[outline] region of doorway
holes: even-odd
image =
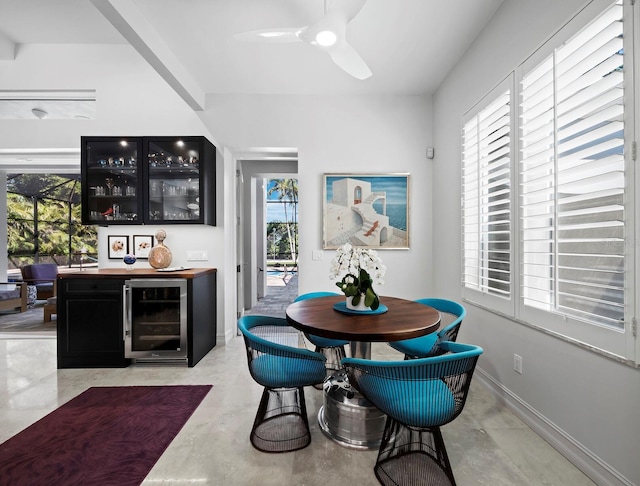
[[[237,266],[239,313],[249,309],[256,305],[259,299],[264,298],[268,291],[267,278],[268,263],[267,224],[267,186],[270,179],[297,179],[297,167],[298,163],[297,150],[285,149],[278,152],[253,153],[249,156],[236,156],[237,164],[238,218],[237,237],[238,241]]]

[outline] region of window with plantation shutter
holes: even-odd
[[[591,0],[543,45],[517,67],[511,75],[462,117],[462,298],[519,322],[602,353],[640,365],[640,343],[636,328],[637,290],[640,286],[638,233],[637,185],[640,175],[635,169],[635,146],[639,134],[637,118],[638,85],[634,82],[634,34],[637,39],[632,0]]]
[[[473,115],[464,123],[462,140],[462,177],[463,181],[462,200],[463,266],[463,286],[487,294],[508,298],[511,294],[511,154],[511,113],[510,90],[506,89],[500,93],[482,109]]]
[[[550,57],[522,77],[520,95],[520,184],[522,251],[522,298],[525,305],[574,317],[589,322],[621,330],[624,326],[625,287],[624,282],[625,195],[623,57],[623,8],[621,0],[612,5],[593,22],[554,51]]]

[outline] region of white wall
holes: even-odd
[[[334,282],[329,279],[329,265],[334,253],[326,250],[322,261],[311,260],[312,251],[322,249],[322,173],[410,173],[410,250],[383,250],[381,256],[388,269],[384,286],[379,289],[381,294],[411,298],[423,297],[432,294],[432,234],[431,219],[432,189],[432,162],[425,157],[426,146],[431,146],[431,102],[427,97],[393,97],[209,95],[204,120],[210,130],[226,146],[239,148],[256,147],[296,147],[298,152],[300,274],[299,291],[336,290]],[[423,268],[424,272],[411,272],[416,268]]]
[[[458,340],[476,343],[485,349],[478,366],[510,400],[536,419],[539,427],[560,436],[560,444],[578,451],[574,461],[584,461],[594,474],[600,474],[599,484],[640,484],[640,462],[637,457],[640,446],[640,371],[467,304],[468,314]],[[434,141],[435,147],[433,199],[434,203],[434,235],[433,254],[436,294],[461,299],[460,277],[460,148],[461,116],[564,23],[571,15],[588,2],[584,0],[520,0],[505,1],[488,27],[445,80],[434,96]],[[523,375],[513,371],[513,353],[523,356]]]

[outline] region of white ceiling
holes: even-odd
[[[450,70],[469,47],[499,6],[503,0],[368,0],[358,15],[347,25],[347,39],[374,72],[371,78],[361,81],[351,77],[336,66],[326,54],[305,43],[265,45],[239,42],[232,37],[235,32],[274,27],[300,27],[314,22],[323,15],[324,0],[91,0],[0,0],[0,33],[16,44],[19,59],[19,44],[28,43],[124,43],[131,40],[131,35],[121,35],[94,5],[107,4],[123,16],[125,31],[128,26],[140,34],[145,44],[173,75],[187,77],[201,94],[250,93],[275,94],[362,94],[415,95],[432,93]],[[147,28],[140,30],[140,18]],[[164,62],[169,57],[178,63]],[[141,54],[149,61],[149,52]],[[47,89],[45,78],[41,89]]]

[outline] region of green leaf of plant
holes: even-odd
[[[371,287],[370,287],[366,290],[365,299],[365,305],[373,310],[376,310],[379,306],[379,299],[378,297]]]
[[[358,296],[358,300],[359,300],[360,292],[356,286],[354,285],[348,285],[347,287],[343,289],[344,294],[348,297],[351,296]]]

